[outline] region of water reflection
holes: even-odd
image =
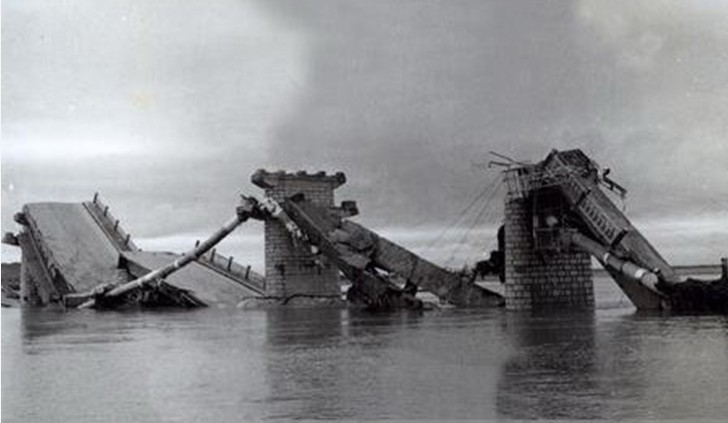
[[[102,342],[123,342],[130,339],[125,334],[138,326],[139,319],[143,317],[139,312],[98,312],[91,310],[67,312],[61,309],[39,308],[21,308],[19,321],[22,338],[26,346],[40,345],[44,342],[44,338],[51,338],[54,342],[59,341],[66,343],[81,342],[85,343]]]
[[[105,313],[6,309],[2,311],[2,380],[3,418],[16,421],[243,421],[269,418],[394,419],[439,419],[553,418],[570,419],[724,418],[728,413],[728,318],[720,316],[655,316],[634,314],[630,309],[610,309],[584,313],[527,314],[492,310],[445,310],[423,313],[401,312],[374,314],[342,309],[217,310]]]
[[[574,313],[541,313],[523,312],[506,314],[503,321],[510,341],[516,352],[506,363],[501,374],[496,401],[499,417],[522,419],[542,418],[547,419],[564,419],[568,418],[587,419],[602,418],[600,402],[587,400],[599,396],[600,390],[596,375],[598,371],[595,334],[595,319],[593,310]]]
[[[291,309],[268,310],[266,329],[266,358],[265,362],[267,381],[271,394],[268,400],[277,407],[271,417],[278,418],[294,418],[298,416],[324,416],[339,415],[340,403],[343,399],[341,389],[331,388],[342,385],[342,378],[346,378],[345,364],[336,352],[342,341],[342,327],[345,311],[340,309]]]
[[[352,418],[365,414],[373,418],[382,418],[391,415],[387,408],[388,394],[386,373],[392,370],[389,354],[393,347],[392,343],[405,327],[415,328],[416,323],[422,317],[420,313],[405,312],[374,314],[344,309],[284,309],[268,311],[266,366],[271,395],[269,399],[274,407],[273,418]]]
[[[692,419],[696,416],[713,419],[724,419],[728,412],[728,405],[724,400],[728,395],[728,339],[728,327],[725,316],[669,316],[641,313],[630,313],[611,317],[605,316],[600,323],[598,346],[599,380],[602,385],[602,391],[599,399],[605,409],[606,416],[612,420],[639,417],[652,419]]]
[[[501,329],[493,315],[458,311],[438,314],[425,314],[405,311],[392,313],[375,314],[352,311],[289,310],[268,313],[268,349],[266,366],[271,393],[272,418],[329,418],[344,419],[364,416],[375,419],[398,418],[487,418],[495,416],[493,401],[496,380],[508,349],[501,341]]]
[[[536,315],[525,313],[507,315],[504,320],[510,342],[514,343],[515,354],[506,363],[498,385],[497,405],[499,417],[521,419],[541,418],[548,419],[690,419],[696,416],[722,420],[728,413],[728,404],[723,400],[728,394],[728,342],[726,318],[721,316],[669,316],[635,313],[628,310],[597,310],[596,313]]]

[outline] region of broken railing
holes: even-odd
[[[164,294],[171,302],[184,306],[199,306],[205,304],[188,291],[175,288],[164,282],[164,278],[168,276],[196,260],[210,250],[250,217],[256,215],[257,211],[253,209],[251,204],[245,203],[237,208],[236,215],[208,238],[195,246],[194,248],[172,262],[148,273],[141,277],[129,282],[121,284],[108,284],[97,287],[94,291],[87,294],[88,299],[81,303],[77,308],[113,307],[121,303],[126,303],[125,298],[132,297],[138,292],[150,288],[155,291]]]
[[[120,224],[120,220],[114,217],[109,210],[109,206],[103,203],[99,197],[99,193],[95,193],[92,202],[83,202],[83,205],[92,217],[102,229],[119,251],[137,251],[140,249],[131,241],[131,235],[122,228]]]
[[[253,271],[250,265],[244,266],[234,260],[233,256],[225,256],[219,253],[214,248],[198,258],[197,262],[225,275],[247,287],[260,292],[265,292],[266,288],[265,278]],[[197,241],[196,246],[199,246],[199,241]]]

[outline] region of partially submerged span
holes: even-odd
[[[97,196],[89,203],[35,203],[26,205],[15,218],[24,228],[18,235],[6,234],[4,242],[20,246],[23,253],[21,268],[21,302],[34,306],[61,305],[65,307],[115,307],[137,304],[151,306],[169,305],[186,307],[207,306],[235,306],[245,303],[284,304],[303,297],[307,304],[342,303],[339,272],[353,283],[347,297],[353,302],[372,308],[422,308],[423,304],[416,296],[418,289],[430,291],[446,302],[459,306],[503,306],[503,297],[474,284],[471,280],[443,269],[346,218],[357,213],[355,202],[344,202],[342,207],[333,207],[333,190],[346,180],[343,175],[271,173],[260,171],[253,176],[253,182],[265,188],[267,196],[261,202],[252,197],[243,197],[234,217],[210,237],[184,254],[141,251]],[[215,245],[249,218],[264,220],[266,227],[266,278],[216,252]]]
[[[627,191],[580,150],[552,151],[543,161],[533,164],[509,161],[503,174],[509,188],[505,201],[504,228],[499,236],[498,260],[486,267],[504,276],[506,298],[473,282],[473,278],[448,271],[349,219],[359,213],[355,201],[345,201],[335,207],[334,190],[347,181],[344,174],[269,172],[261,170],[252,175],[252,182],[266,191],[261,199],[244,195],[232,219],[185,254],[141,251],[97,196],[87,203],[36,203],[26,205],[15,218],[24,228],[17,234],[6,234],[2,241],[22,248],[21,301],[36,306],[59,304],[68,307],[114,307],[130,305],[235,306],[245,303],[284,304],[303,298],[306,304],[341,303],[340,274],[352,283],[346,295],[349,302],[380,309],[423,307],[417,291],[429,291],[443,302],[462,307],[506,307],[514,310],[546,307],[577,308],[593,306],[591,256],[601,263],[638,309],[728,312],[728,263],[724,262],[722,279],[712,282],[681,279],[669,264],[610,199],[610,192],[623,197]],[[250,218],[265,221],[265,277],[215,251],[215,245]]]
[[[609,194],[625,197],[627,190],[609,177],[609,169],[602,168],[580,150],[552,151],[544,160],[535,164],[509,162],[504,173],[509,189],[505,202],[505,241],[506,305],[512,309],[547,307],[581,307],[594,305],[590,256],[594,257],[609,273],[635,306],[642,310],[662,310],[728,312],[728,271],[724,260],[722,280],[711,282],[693,280],[683,281],[658,251],[615,204]]]
[[[101,287],[121,285],[144,275],[166,263],[180,259],[178,254],[141,251],[98,197],[94,196],[93,201],[80,203],[33,203],[25,205],[14,219],[24,227],[16,236],[5,237],[4,241],[18,245],[22,250],[21,277],[21,301],[29,305],[40,306],[55,304],[74,306],[84,301]],[[235,305],[244,298],[259,295],[264,291],[264,278],[249,269],[212,251],[165,279],[162,289],[167,293],[186,294],[197,305]],[[156,290],[148,289],[136,293],[139,302],[159,302],[163,298],[155,298]]]

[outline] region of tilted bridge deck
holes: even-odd
[[[34,301],[44,304],[60,300],[67,294],[89,292],[101,284],[127,282],[130,278],[142,276],[155,268],[177,259],[179,255],[171,253],[144,252],[139,249],[101,201],[96,196],[92,202],[76,203],[32,203],[24,206],[23,212],[26,229],[19,238],[28,275],[32,280],[31,294],[36,296]],[[245,298],[262,295],[266,283],[262,276],[228,258],[213,254],[202,257],[164,280],[173,287],[192,292],[200,301],[208,305],[233,305]]]
[[[279,204],[287,215],[298,227],[312,244],[320,248],[322,253],[335,263],[348,278],[354,281],[368,274],[367,283],[359,284],[360,288],[376,288],[371,285],[384,284],[376,281],[378,273],[373,268],[378,268],[394,274],[411,284],[431,293],[452,304],[460,306],[500,306],[504,303],[502,296],[435,265],[359,224],[341,218],[337,213],[315,204],[302,198],[290,198]]]

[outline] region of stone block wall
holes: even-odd
[[[591,265],[591,259],[588,253],[578,250],[538,252],[535,248],[532,234],[533,218],[531,199],[507,196],[505,208],[505,267],[506,275],[505,288],[506,308],[514,310],[540,308],[560,308],[569,309],[593,307],[594,299]]]
[[[265,238],[266,296],[285,297],[297,294],[315,296],[340,296],[338,269],[323,256],[314,256],[307,247],[299,241],[295,241],[283,225],[277,221],[265,221]],[[321,206],[334,207],[334,190],[346,181],[343,173],[328,175],[322,172],[316,174],[275,172],[260,170],[252,176],[252,182],[265,190],[265,195],[277,201],[281,201],[301,192],[309,200]]]

